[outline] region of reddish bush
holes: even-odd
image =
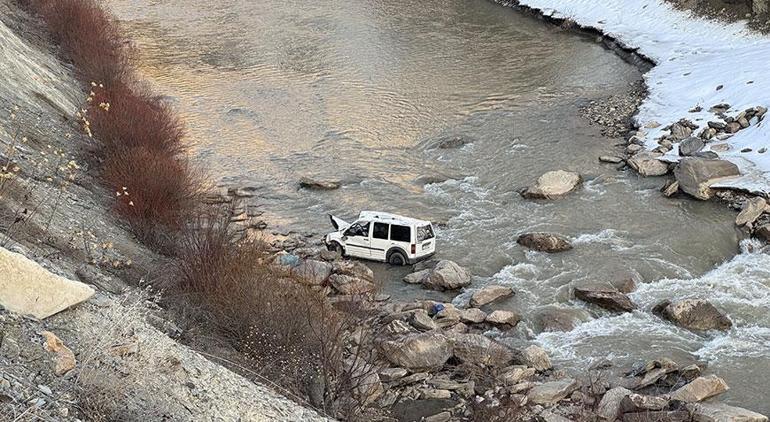
[[[108,84],[129,79],[132,72],[129,61],[129,45],[123,37],[115,20],[93,0],[30,0],[29,6],[42,17],[55,41],[60,45],[64,53],[73,64],[80,79],[87,82],[94,81]]]
[[[92,131],[99,141],[105,155],[109,155],[112,150],[141,147],[164,155],[175,156],[184,153],[185,149],[181,142],[184,136],[183,125],[172,109],[158,98],[140,88],[132,87],[123,82],[117,82],[110,85],[93,87],[88,113]]]
[[[199,178],[194,173],[185,159],[168,154],[159,153],[155,150],[141,146],[129,147],[117,146],[105,151],[105,160],[103,164],[103,176],[109,187],[113,188],[116,199],[116,210],[127,219],[133,231],[140,239],[153,248],[167,253],[173,250],[173,238],[184,222],[196,213],[200,189]]]

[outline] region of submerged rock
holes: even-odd
[[[607,310],[618,312],[630,312],[637,308],[627,295],[613,288],[593,287],[577,287],[574,289],[575,297],[586,302],[595,304]]]
[[[512,296],[514,293],[512,288],[500,285],[487,285],[473,293],[470,300],[470,305],[476,307],[480,307],[498,300]]]
[[[576,189],[582,182],[582,178],[578,173],[561,170],[548,172],[539,177],[535,185],[528,188],[522,193],[522,197],[533,199],[553,199],[564,195]]]
[[[553,253],[566,251],[572,249],[572,246],[568,239],[560,235],[552,233],[541,233],[528,233],[520,235],[517,240],[517,243],[531,249],[543,252]]]
[[[729,318],[708,301],[701,299],[686,299],[672,303],[668,301],[661,302],[652,310],[663,317],[684,328],[697,331],[718,330],[727,330],[733,325]]]
[[[723,160],[705,159],[692,157],[688,157],[681,160],[674,170],[674,174],[681,190],[696,198],[704,200],[710,199],[714,194],[710,187],[715,183],[730,177],[740,176],[740,172],[737,166],[729,161]]]
[[[302,177],[299,182],[299,187],[312,190],[333,190],[337,189],[341,187],[341,183],[338,181],[331,181],[317,180],[307,177]]]
[[[538,311],[534,321],[538,332],[566,332],[570,331],[581,322],[589,319],[590,315],[583,309],[571,308],[547,307]]]

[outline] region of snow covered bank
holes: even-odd
[[[594,28],[613,38],[629,49],[634,49],[657,64],[645,77],[650,96],[642,103],[636,119],[644,134],[645,145],[649,150],[658,147],[657,140],[669,132],[663,129],[683,118],[687,118],[699,127],[694,134],[706,127],[709,121],[725,121],[708,110],[714,105],[726,103],[731,107],[723,116],[735,117],[743,110],[753,107],[770,105],[770,38],[749,32],[744,23],[725,23],[706,20],[672,8],[662,0],[619,0],[600,2],[593,0],[519,0],[520,5],[541,11],[543,15],[559,19],[571,19],[581,26]],[[770,193],[770,153],[761,148],[770,146],[770,120],[753,119],[750,126],[722,142],[707,142],[706,151],[716,144],[729,144],[729,150],[724,151],[725,146],[714,152],[738,165],[742,174],[740,178],[719,185],[744,189],[755,192]],[[664,158],[673,161],[678,159],[676,145]]]

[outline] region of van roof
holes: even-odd
[[[359,220],[376,220],[385,221],[392,223],[406,225],[429,225],[430,221],[416,219],[390,213],[377,211],[361,211],[358,217]]]

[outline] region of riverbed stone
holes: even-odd
[[[297,266],[292,269],[294,274],[310,284],[315,285],[320,285],[329,278],[332,272],[332,264],[323,261],[313,260],[302,260]]]
[[[299,181],[299,186],[302,188],[312,190],[333,190],[337,189],[341,187],[341,183],[339,181],[323,180],[318,180],[308,177],[302,177]]]
[[[569,332],[581,322],[590,319],[590,316],[584,309],[555,307],[546,307],[537,311],[535,318],[535,325],[538,332]]]
[[[580,387],[580,383],[576,380],[567,378],[561,380],[548,382],[535,386],[527,393],[527,397],[530,403],[544,405],[549,405],[557,403],[567,397]]]
[[[686,193],[698,199],[705,200],[710,199],[714,194],[711,188],[712,185],[720,181],[741,175],[737,166],[729,161],[717,159],[705,159],[693,157],[686,157],[681,160],[674,170],[674,174],[679,184],[679,188]]]
[[[572,249],[572,246],[569,240],[563,236],[553,233],[538,232],[536,233],[527,233],[520,235],[517,239],[517,243],[525,247],[538,251],[552,253],[563,252]]]
[[[441,367],[452,355],[452,345],[446,336],[433,332],[412,334],[393,340],[385,341],[381,343],[380,347],[386,359],[396,366],[409,369]]]
[[[670,399],[685,402],[699,402],[720,394],[729,390],[727,383],[722,379],[717,376],[712,374],[707,376],[697,378],[691,382],[681,387],[670,394]]]
[[[764,212],[768,203],[763,197],[754,197],[746,201],[743,208],[736,218],[736,225],[741,226],[754,223]]]
[[[625,161],[621,158],[616,156],[599,156],[599,161],[604,163],[619,164]]]
[[[428,331],[437,329],[438,327],[431,317],[428,315],[427,311],[421,309],[415,311],[412,316],[410,320],[411,325],[420,330]]]
[[[727,330],[733,325],[728,317],[708,301],[701,299],[686,299],[676,302],[663,301],[654,307],[653,312],[656,313],[678,325],[684,328],[697,331],[718,330]]]
[[[577,188],[582,182],[582,178],[578,173],[561,170],[547,172],[539,177],[535,185],[528,188],[521,194],[526,198],[535,199],[554,199],[567,194]]]
[[[465,309],[460,311],[460,321],[467,323],[481,323],[487,318],[487,314],[481,310],[477,308],[471,308]]]
[[[480,307],[501,299],[509,297],[514,294],[513,289],[507,286],[497,285],[487,285],[476,291],[472,295],[470,301],[470,305],[476,307]]]
[[[626,294],[622,293],[616,289],[612,288],[588,286],[576,287],[574,290],[575,297],[586,302],[594,304],[608,310],[615,312],[631,312],[637,307]]]
[[[531,345],[521,350],[516,352],[515,357],[518,363],[525,365],[539,371],[544,371],[552,368],[552,364],[546,351],[542,347],[535,345]]]
[[[702,150],[705,146],[705,142],[701,138],[695,137],[689,137],[681,142],[678,146],[680,156],[690,156]]]
[[[400,379],[404,377],[408,374],[407,370],[403,368],[399,368],[384,368],[379,370],[379,377],[382,382],[391,382]]]
[[[504,372],[497,378],[501,381],[506,385],[513,385],[517,384],[522,381],[530,378],[534,376],[537,369],[529,367],[525,365],[515,365],[505,369]]]
[[[681,410],[662,410],[660,411],[649,411],[624,413],[622,417],[622,422],[691,422],[692,420],[689,412]]]
[[[329,282],[336,291],[343,295],[359,295],[369,293],[376,289],[376,287],[373,282],[350,276],[338,274],[333,274],[328,278]]]
[[[496,325],[509,328],[515,326],[520,321],[520,317],[515,313],[510,311],[502,310],[496,310],[487,315],[485,322]]]
[[[453,333],[448,335],[452,342],[454,349],[454,356],[461,361],[466,362],[474,363],[486,366],[503,367],[510,363],[513,358],[513,351],[508,347],[481,334],[461,334]]]
[[[465,287],[471,284],[471,277],[469,272],[464,268],[452,261],[448,260],[441,260],[436,265],[421,281],[424,287],[440,291],[447,290],[456,290],[460,288]]]
[[[609,421],[614,421],[619,418],[623,411],[622,406],[623,399],[633,392],[632,391],[622,387],[615,387],[606,392],[600,401],[597,408],[596,413],[602,419]]]
[[[430,269],[422,270],[408,274],[403,279],[403,281],[409,284],[421,284],[424,279],[428,277],[431,271]]]
[[[348,260],[341,260],[332,263],[332,272],[336,274],[348,275],[369,281],[374,281],[374,273],[367,265],[358,261]]]
[[[666,409],[669,405],[670,401],[669,398],[662,396],[653,396],[634,393],[630,393],[623,398],[621,405],[623,412],[631,412],[654,411]]]
[[[687,408],[692,415],[693,422],[767,422],[768,418],[763,415],[743,408],[732,406],[722,403],[695,403],[687,405]]]
[[[657,159],[663,154],[655,152],[644,151],[637,154],[628,160],[629,166],[642,176],[647,177],[661,176],[668,173],[668,164]]]

